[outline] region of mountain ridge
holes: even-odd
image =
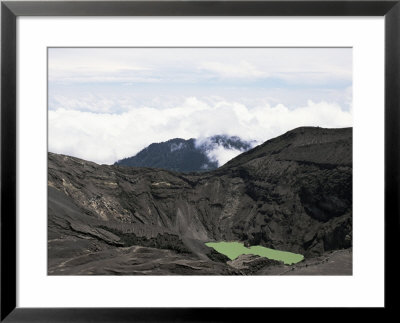
[[[201,172],[213,170],[219,167],[219,162],[217,157],[211,154],[217,149],[222,149],[239,152],[248,151],[251,147],[251,142],[245,141],[236,136],[218,135],[201,139],[189,138],[191,139],[174,138],[167,141],[151,144],[140,151],[136,155],[122,159],[114,163],[114,165],[126,166],[158,168],[187,173],[192,172]]]

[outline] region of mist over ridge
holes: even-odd
[[[180,138],[171,139],[165,142],[157,143],[153,143],[133,156],[122,159],[114,163],[114,165],[144,167],[151,167],[180,172],[201,172],[213,170],[223,165],[231,159],[255,146],[256,141],[245,141],[236,136],[216,135],[215,136],[197,139],[193,138],[187,140]]]

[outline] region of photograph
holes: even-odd
[[[350,309],[375,309],[381,318],[398,307],[392,291],[398,280],[390,263],[399,234],[400,112],[400,0],[227,1],[27,1],[5,0],[1,4],[1,103],[0,322],[216,322],[233,322],[274,312],[297,316],[298,310],[317,309],[341,313]]]
[[[353,49],[349,47],[47,47],[47,274],[52,276],[75,275],[344,275],[353,275],[353,127]]]

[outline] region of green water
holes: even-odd
[[[251,254],[256,255],[270,259],[275,260],[282,261],[288,265],[299,262],[304,259],[303,255],[284,251],[276,250],[268,248],[261,246],[252,246],[248,248],[243,245],[243,243],[237,242],[209,242],[205,245],[214,249],[218,252],[225,255],[232,260],[243,254]]]

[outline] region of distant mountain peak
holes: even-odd
[[[164,142],[157,143],[153,143],[139,152],[134,156],[117,161],[114,165],[142,167],[160,168],[180,172],[202,172],[216,169],[230,159],[241,153],[249,150],[254,146],[254,142],[245,141],[236,136],[230,136],[221,134],[208,137],[196,139],[192,138],[188,139],[174,138]]]

